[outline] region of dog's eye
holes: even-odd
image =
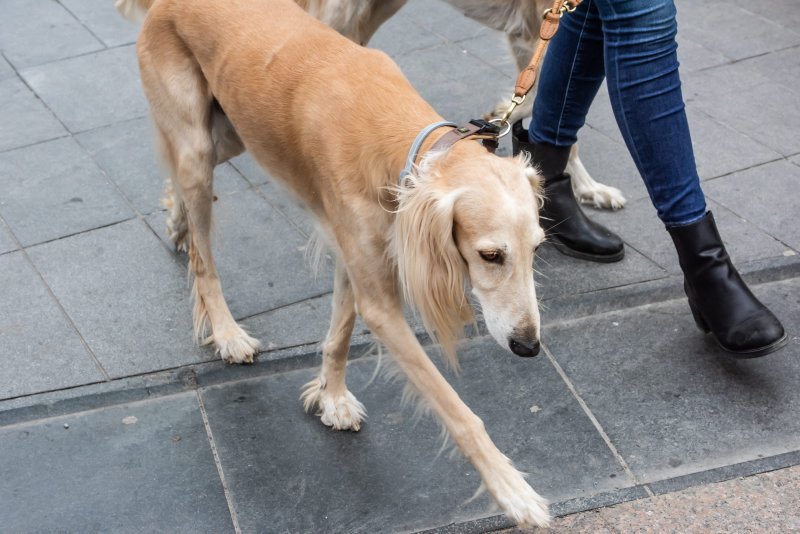
[[[498,264],[502,264],[504,260],[503,254],[499,251],[495,250],[488,251],[479,251],[480,257],[486,262]]]

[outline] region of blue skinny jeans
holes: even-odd
[[[706,205],[696,168],[678,72],[676,10],[672,0],[584,0],[575,12],[563,15],[558,32],[551,42],[543,63],[529,133],[531,142],[567,147],[576,143],[578,130],[583,126],[591,104],[605,76],[616,121],[660,218],[667,227],[681,226],[697,221],[706,214]]]

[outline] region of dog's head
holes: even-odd
[[[538,213],[541,191],[539,178],[524,158],[502,158],[489,154],[475,143],[461,142],[443,154],[426,154],[418,171],[400,191],[394,239],[394,250],[401,282],[407,300],[418,309],[426,328],[441,345],[446,356],[455,365],[455,344],[463,332],[464,325],[472,320],[472,310],[466,292],[469,286],[481,305],[484,319],[491,334],[500,345],[520,356],[535,356],[539,350],[539,314],[533,276],[534,252],[544,239],[544,232],[539,224]]]

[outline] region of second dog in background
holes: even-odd
[[[526,67],[534,51],[544,10],[552,6],[552,0],[443,0],[468,17],[505,34],[519,70]],[[359,44],[366,45],[381,25],[401,9],[409,0],[295,0],[298,4],[311,14]],[[595,181],[587,171],[579,156],[577,143],[572,149],[566,171],[572,178],[571,182],[574,195],[582,203],[605,209],[621,209],[627,201],[619,189]],[[509,121],[514,122],[530,116],[533,99],[532,93],[512,114]],[[506,110],[508,104],[507,100],[499,103],[488,115],[497,116]]]

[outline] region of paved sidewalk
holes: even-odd
[[[299,389],[314,373],[330,310],[331,268],[315,279],[304,257],[311,226],[307,217],[246,155],[222,166],[216,172],[215,236],[220,270],[231,311],[268,348],[251,367],[224,366],[209,349],[193,345],[185,256],[174,253],[166,240],[160,198],[164,176],[155,161],[133,46],[138,31],[115,13],[112,0],[2,0],[0,8],[0,394],[0,530],[12,532],[89,531],[285,532],[482,531],[509,527],[484,497],[467,502],[478,486],[477,473],[463,458],[439,455],[439,428],[428,418],[415,423],[399,402],[402,384],[371,378],[378,362],[366,352],[372,338],[362,325],[357,326],[348,378],[351,390],[366,404],[370,416],[360,433],[334,433],[301,411]],[[797,193],[800,183],[800,6],[795,0],[751,0],[678,1],[683,87],[701,179],[731,255],[754,289],[784,322],[792,341],[783,351],[755,361],[731,361],[696,330],[682,293],[680,273],[669,237],[660,225],[616,127],[607,97],[601,90],[581,137],[581,158],[595,178],[623,189],[629,201],[623,211],[591,213],[626,239],[626,260],[612,266],[579,262],[544,246],[537,260],[545,353],[532,361],[511,357],[480,332],[462,344],[463,375],[450,378],[462,396],[486,423],[489,433],[562,515],[658,496],[713,506],[722,486],[705,485],[776,470],[795,481],[800,457],[800,237]],[[375,37],[373,45],[389,52],[426,99],[447,118],[458,121],[481,115],[512,87],[514,70],[502,37],[457,14],[442,2],[413,0]],[[613,512],[600,511],[607,530],[724,530],[736,522],[687,523],[685,512],[672,504],[636,523],[617,523]],[[796,517],[756,507],[764,530],[798,529]],[[558,523],[567,529],[583,520],[573,516]],[[797,509],[796,498],[778,504]]]

